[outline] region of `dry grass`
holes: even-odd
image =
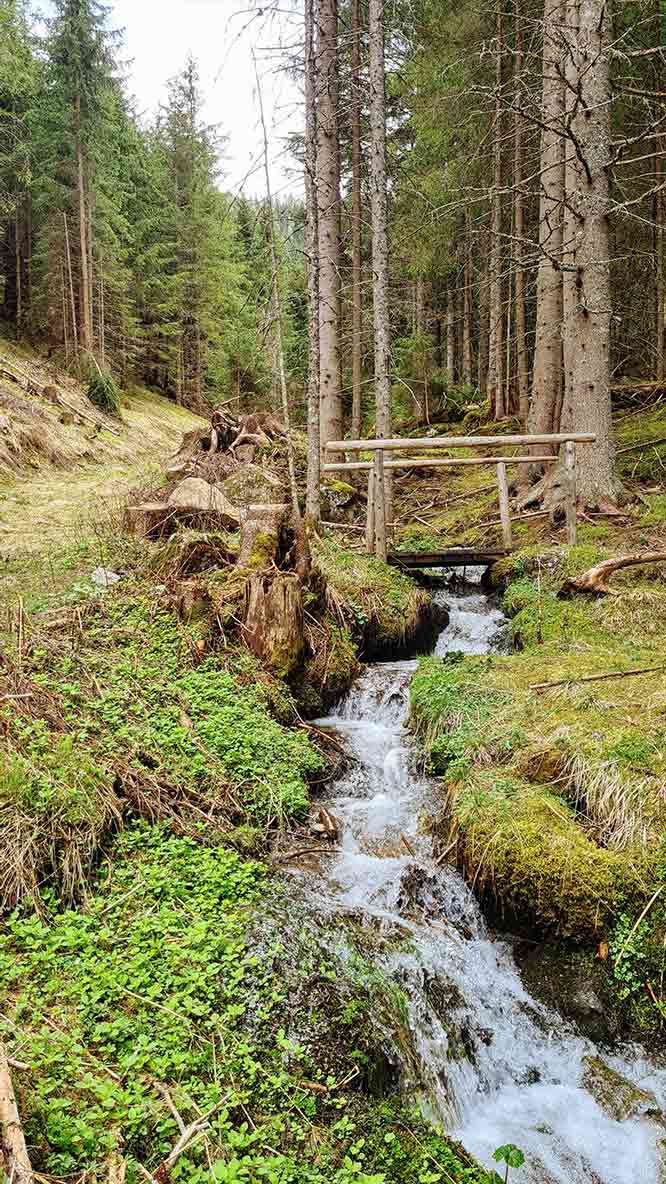
[[[595,761],[579,753],[574,753],[567,757],[564,774],[569,797],[576,809],[593,824],[595,842],[604,847],[621,852],[635,846],[643,850],[656,841],[657,835],[652,829],[646,809],[651,784],[644,778],[628,778],[615,762],[607,760]]]

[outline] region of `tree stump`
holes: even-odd
[[[268,568],[278,555],[280,543],[280,537],[289,507],[285,503],[273,504],[249,505],[241,524],[241,546],[236,566],[259,571]]]
[[[272,577],[261,574],[251,575],[248,581],[245,618],[243,632],[247,646],[280,677],[288,677],[299,665],[304,647],[303,599],[301,581],[295,573],[278,573]]]

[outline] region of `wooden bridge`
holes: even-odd
[[[396,452],[422,452],[436,450],[480,449],[555,445],[558,453],[563,446],[563,478],[567,536],[567,543],[575,546],[577,533],[576,484],[576,445],[593,443],[597,437],[589,432],[523,435],[380,439],[332,441],[325,446],[329,454],[372,452],[372,460],[348,460],[323,465],[323,473],[364,471],[368,473],[366,542],[368,551],[403,568],[474,566],[488,565],[511,551],[513,545],[507,471],[508,466],[527,464],[554,464],[559,462],[559,455],[486,455],[470,457],[449,457],[393,458]],[[387,480],[392,470],[415,468],[444,468],[461,466],[495,466],[497,476],[501,525],[504,546],[502,550],[466,548],[453,546],[427,554],[393,552],[389,557],[387,543]]]

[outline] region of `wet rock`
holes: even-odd
[[[558,949],[554,946],[541,945],[536,948],[530,947],[527,955],[519,944],[515,951],[524,984],[532,995],[573,1022],[581,1034],[594,1041],[608,1044],[614,1042],[621,1033],[622,1021],[617,1007],[610,998],[604,968],[590,955]]]
[[[620,1122],[639,1117],[647,1117],[658,1120],[666,1125],[666,1119],[654,1094],[643,1089],[623,1076],[596,1056],[584,1057],[583,1085],[592,1095],[603,1110],[614,1120]]]

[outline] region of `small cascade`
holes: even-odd
[[[318,913],[349,914],[377,928],[406,935],[406,941],[389,943],[373,957],[406,996],[411,1041],[416,1055],[404,1063],[403,1089],[488,1168],[496,1147],[511,1141],[524,1150],[527,1165],[514,1175],[521,1184],[659,1184],[666,1127],[666,1069],[650,1063],[640,1049],[629,1047],[616,1056],[605,1055],[525,991],[508,944],[490,932],[473,895],[453,868],[437,866],[421,819],[436,810],[435,786],[421,773],[422,755],[407,729],[410,684],[416,662],[381,663],[368,667],[334,715],[317,723],[335,733],[349,757],[344,775],[330,787],[325,804],[341,824],[340,849],[306,886]],[[437,643],[436,654],[454,651],[479,654],[508,648],[508,625],[501,611],[477,585],[453,587],[446,597],[451,621]],[[600,1103],[598,1090],[586,1087],[595,1073],[621,1085],[625,1102],[621,1116]]]

